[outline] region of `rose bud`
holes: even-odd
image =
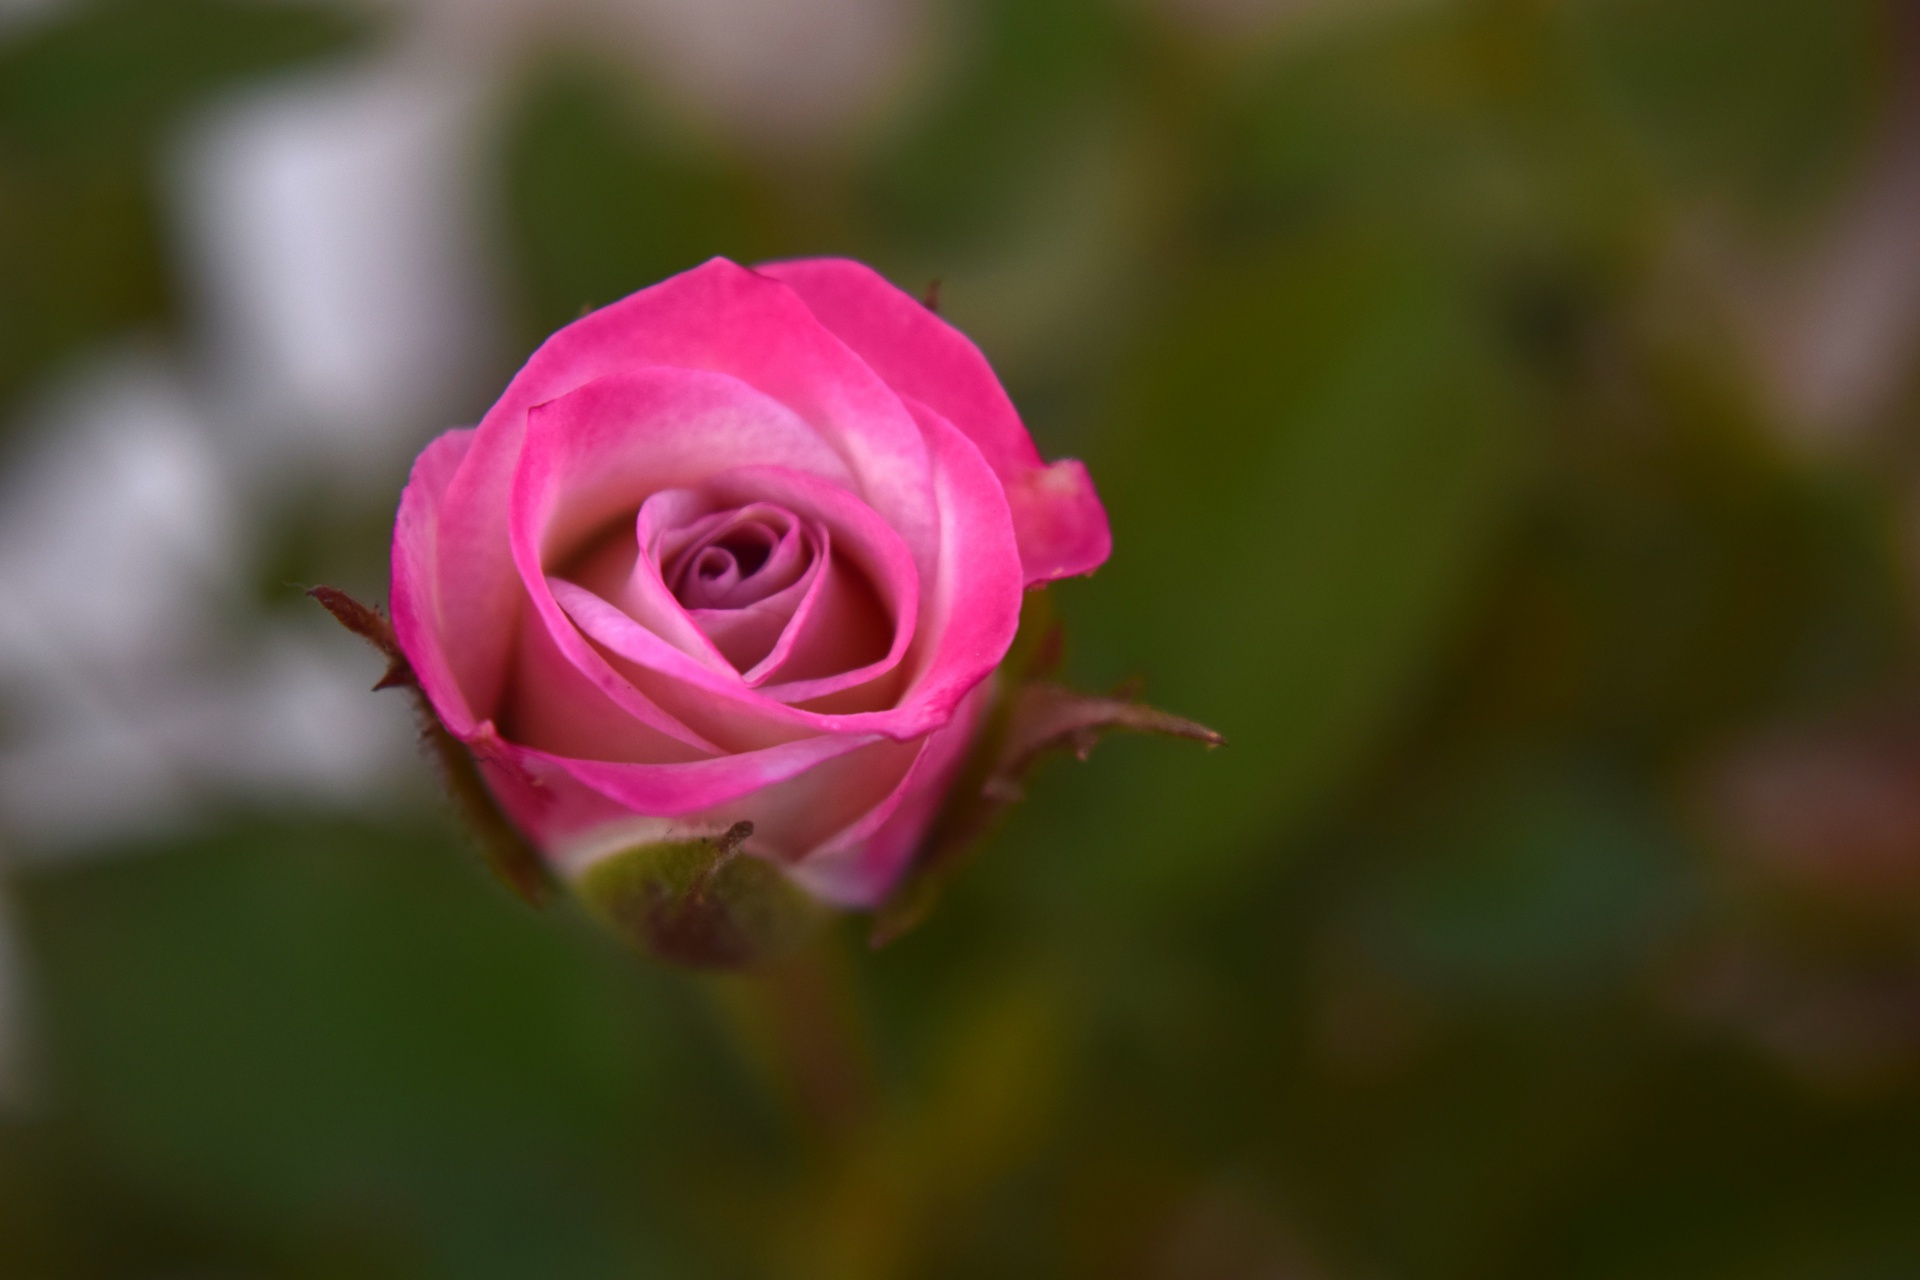
[[[979,349],[925,306],[856,262],[823,258],[746,268],[718,258],[577,320],[539,348],[476,428],[446,432],[419,456],[399,505],[392,560],[391,649],[437,721],[431,730],[463,743],[497,806],[559,877],[650,950],[695,963],[745,963],[797,934],[808,910],[879,906],[914,859],[977,739],[1029,587],[1096,569],[1110,552],[1108,521],[1083,465],[1043,460]]]

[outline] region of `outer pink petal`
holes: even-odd
[[[791,866],[812,853],[831,837],[887,802],[923,751],[925,740],[903,742],[879,738],[784,781],[709,811],[705,816],[719,830],[742,818],[755,823],[755,832],[746,845],[746,850]]]
[[[973,443],[940,416],[918,405],[914,412],[933,454],[940,534],[940,560],[931,582],[923,584],[922,632],[931,641],[914,673],[908,701],[928,702],[943,708],[941,722],[998,666],[1015,637],[1022,603],[1023,572],[1002,488]]]
[[[794,878],[820,899],[849,908],[869,908],[884,900],[911,863],[965,762],[992,690],[984,683],[965,701],[947,726],[929,736],[910,770],[888,798],[845,831],[827,841],[793,868]]]
[[[850,470],[854,486],[902,536],[922,564],[933,555],[927,461],[923,442],[898,397],[783,284],[724,260],[715,259],[582,318],[551,337],[530,359],[482,421],[464,462],[444,494],[441,537],[456,541],[465,551],[442,564],[441,593],[449,631],[474,636],[472,650],[454,670],[473,705],[484,708],[496,701],[519,600],[514,588],[506,530],[509,497],[531,409],[603,377],[657,365],[732,375],[790,409],[815,430]]]
[[[1093,571],[1109,556],[1111,541],[1107,517],[1083,465],[1073,459],[1046,465],[986,358],[968,338],[867,266],[847,259],[820,258],[762,264],[757,270],[789,285],[825,324],[872,367],[900,396],[921,402],[956,426],[977,445],[1007,491],[1028,585]]]
[[[877,735],[846,734],[813,736],[761,750],[690,762],[653,765],[580,760],[515,747],[512,757],[523,762],[554,767],[640,816],[670,817],[703,812],[749,797],[863,747],[887,740]]]
[[[446,432],[432,441],[416,460],[399,503],[391,561],[390,605],[396,637],[430,703],[451,731],[464,738],[475,732],[478,717],[455,674],[442,614],[438,572],[442,543],[440,520],[442,501],[450,481],[468,452],[474,433],[468,429]],[[486,672],[485,683],[494,687],[505,680],[506,652],[497,654],[502,670]],[[517,580],[502,584],[505,591],[517,590]]]
[[[488,782],[510,817],[550,859],[564,863],[571,849],[633,824],[635,818],[692,818],[695,826],[721,828],[740,818],[759,819],[767,826],[761,840],[777,845],[781,836],[783,812],[824,784],[831,794],[846,780],[831,772],[837,763],[878,747],[898,751],[898,745],[870,734],[812,738],[767,750],[687,763],[654,765],[586,761],[526,748],[503,740],[490,722],[479,725],[472,746]],[[815,794],[815,804],[834,798]]]
[[[632,824],[635,817],[629,809],[543,761],[516,758],[518,750],[503,742],[492,723],[488,721],[470,744],[490,790],[514,825],[552,862],[560,863],[559,854],[583,839],[621,824]]]

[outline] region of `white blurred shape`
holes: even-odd
[[[1848,444],[1872,429],[1911,379],[1920,342],[1920,6],[1908,4],[1895,11],[1895,86],[1880,131],[1849,191],[1803,251],[1786,262],[1741,262],[1723,246],[1705,258],[1721,278],[1760,378],[1784,412],[1788,429],[1809,445]]]
[[[1821,434],[1849,431],[1889,402],[1907,374],[1920,332],[1920,110],[1913,110],[1904,130],[1894,138],[1863,185],[1843,211],[1796,285],[1783,293],[1768,316],[1763,347],[1773,358],[1765,366],[1794,417]]]
[[[0,679],[30,669],[127,668],[174,657],[199,634],[202,597],[231,572],[236,530],[232,498],[204,424],[182,388],[153,358],[133,354],[92,370],[51,409],[37,449],[10,469],[0,501],[0,620]]]
[[[216,668],[173,672],[138,696],[117,698],[94,714],[67,715],[27,745],[0,754],[0,809],[28,856],[45,856],[118,837],[151,836],[193,816],[195,805],[211,800],[356,802],[377,796],[403,767],[408,749],[407,720],[398,698],[377,699],[370,694],[366,655],[328,644],[305,627],[271,637],[262,649]]]
[[[484,264],[477,155],[481,100],[470,84],[392,59],[385,64],[281,83],[227,103],[199,127],[182,154],[180,199],[216,376],[234,399],[233,416],[248,423],[252,444],[297,458],[318,455],[379,466],[417,442],[423,423],[436,426],[484,358],[496,329]]]
[[[15,856],[45,854],[120,835],[149,834],[190,813],[195,802],[214,797],[303,798],[377,794],[408,750],[406,715],[367,694],[368,662],[321,616],[290,627],[244,629],[237,494],[207,425],[184,387],[149,355],[112,358],[84,375],[37,429],[38,446],[11,468],[0,504],[0,635],[0,824]]]

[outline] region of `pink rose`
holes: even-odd
[[[779,863],[819,899],[850,907],[880,902],[913,856],[969,748],[994,674],[1014,635],[1026,587],[1094,570],[1109,554],[1108,521],[1082,464],[1044,463],[986,360],[964,336],[862,264],[827,258],[745,268],[719,258],[578,320],[541,346],[477,428],[445,433],[417,459],[398,511],[392,565],[393,630],[433,711],[471,750],[499,804],[563,876],[576,877],[602,855],[643,842],[711,835],[750,820],[746,851]]]

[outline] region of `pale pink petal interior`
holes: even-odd
[[[542,621],[559,616],[576,635],[558,637],[557,655],[579,666],[590,683],[646,706],[722,750],[751,750],[794,739],[812,716],[885,712],[898,699],[920,612],[917,565],[899,538],[860,498],[818,471],[769,466],[735,467],[648,492],[638,480],[622,495],[603,474],[558,445],[547,452],[557,463],[523,474],[514,536],[521,540],[527,585]],[[590,489],[598,525],[585,527],[569,489]],[[549,416],[535,426],[568,427],[568,419]],[[526,711],[517,717],[532,723],[547,713]],[[555,656],[534,646],[537,662]]]

